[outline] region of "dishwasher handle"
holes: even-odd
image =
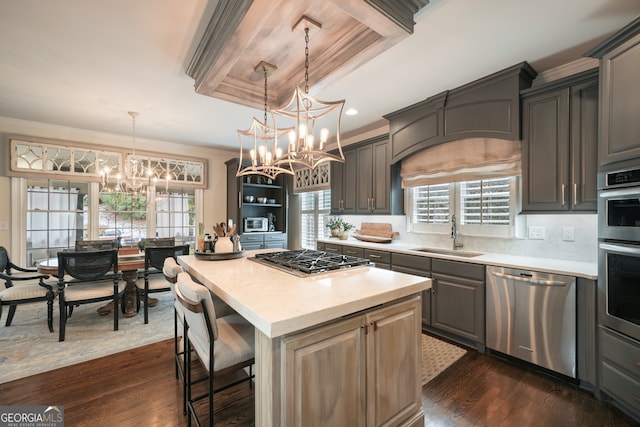
[[[498,271],[490,271],[490,273],[498,277],[506,279],[510,279],[522,282],[533,285],[554,286],[564,286],[568,285],[565,282],[552,280],[547,280],[535,279],[524,276],[519,276],[497,272]]]

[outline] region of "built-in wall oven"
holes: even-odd
[[[598,175],[599,196],[598,201],[599,278],[598,282],[599,292],[599,320],[602,325],[640,341],[640,168],[613,172],[603,172]]]

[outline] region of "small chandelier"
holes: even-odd
[[[151,165],[151,161],[147,160],[146,165],[143,157],[137,155],[135,142],[136,134],[136,119],[140,114],[129,110],[128,114],[132,120],[132,153],[125,158],[124,163],[124,176],[118,171],[112,176],[113,169],[105,167],[99,172],[102,178],[101,192],[113,192],[121,194],[124,197],[145,197],[148,204],[152,199],[152,194],[155,193],[156,183],[160,180],[159,175],[155,169]],[[168,185],[171,179],[171,175],[167,170],[163,179],[165,180],[165,191],[168,191]],[[109,182],[115,179],[115,184],[111,188]]]
[[[321,163],[329,161],[345,162],[340,141],[340,122],[345,100],[333,101],[323,101],[309,95],[309,32],[311,24],[321,29],[321,24],[304,15],[293,28],[294,30],[300,24],[304,25],[305,37],[305,83],[304,90],[297,86],[288,105],[274,112],[277,116],[281,116],[288,120],[294,120],[293,128],[288,133],[289,141],[286,155],[276,162],[298,165],[314,169]],[[328,127],[322,127],[316,135],[316,124],[325,124],[335,119],[335,142],[337,143],[336,154],[328,153],[327,145],[331,132]],[[333,119],[332,114],[338,117]]]
[[[237,130],[240,146],[240,159],[243,159],[243,138],[251,139],[253,147],[249,150],[250,164],[243,168],[243,161],[240,162],[236,176],[253,175],[262,175],[274,179],[279,173],[294,174],[293,168],[290,162],[283,158],[283,150],[278,144],[279,139],[284,138],[293,128],[278,129],[272,113],[272,120],[273,126],[268,126],[268,99],[267,84],[268,76],[276,70],[276,66],[262,61],[253,70],[264,73],[264,123],[261,123],[257,118],[253,118],[251,126],[245,130]],[[286,146],[286,143],[282,143],[281,146]]]

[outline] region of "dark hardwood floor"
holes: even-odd
[[[85,426],[172,426],[179,427],[186,426],[186,418],[182,413],[182,385],[175,377],[172,340],[168,340],[110,356],[36,375],[0,385],[0,405],[64,405],[65,425],[70,427]],[[423,388],[423,407],[426,417],[425,426],[599,426],[637,426],[638,424],[608,404],[598,401],[591,395],[573,386],[491,356],[469,351],[465,356]],[[216,426],[250,426],[254,424],[254,390],[244,383],[216,395]]]

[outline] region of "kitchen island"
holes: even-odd
[[[421,406],[420,377],[421,292],[432,285],[427,278],[367,267],[360,267],[300,277],[254,262],[250,258],[260,251],[247,251],[243,258],[221,261],[205,261],[192,256],[180,256],[178,261],[186,270],[255,326],[256,394],[256,426],[331,425],[396,425],[417,426],[424,424]]]

